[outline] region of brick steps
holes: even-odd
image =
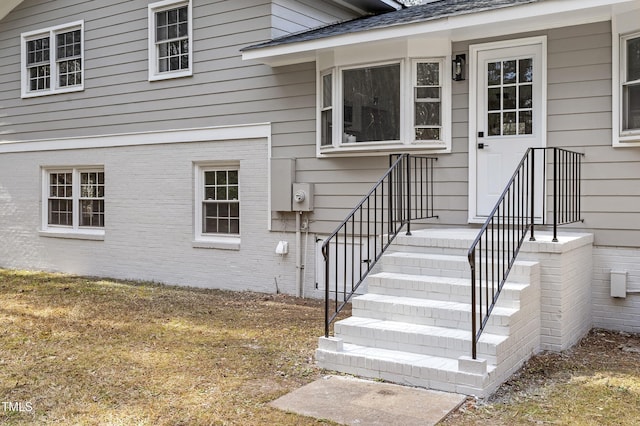
[[[539,347],[539,313],[534,310],[539,304],[539,271],[537,262],[516,262],[477,346],[478,360],[471,360],[471,336],[470,273],[466,252],[474,237],[468,230],[457,232],[417,231],[410,237],[400,235],[380,261],[381,271],[367,278],[368,293],[352,298],[352,316],[334,324],[334,337],[321,340],[316,355],[320,367],[363,376],[440,390],[487,396],[518,366],[522,364]]]

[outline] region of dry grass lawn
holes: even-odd
[[[22,413],[0,405],[0,424],[129,425],[313,425],[329,423],[282,412],[268,407],[268,402],[324,375],[314,364],[313,355],[323,324],[323,302],[284,296],[191,289],[0,269],[0,402],[21,403]],[[565,353],[537,355],[490,399],[480,403],[471,400],[444,422],[448,425],[516,425],[545,424],[578,425],[640,425],[640,336],[594,330],[578,345]]]
[[[313,361],[313,354],[323,326],[322,302],[283,296],[188,289],[47,274],[0,270],[0,402],[21,402],[22,412],[0,408],[0,424],[207,425],[211,424],[284,425],[323,424],[315,420],[281,412],[267,406],[268,402],[322,376]]]

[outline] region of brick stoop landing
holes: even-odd
[[[471,229],[414,230],[412,236],[399,235],[381,261],[380,271],[366,279],[367,293],[352,299],[352,317],[334,323],[334,337],[320,339],[316,357],[319,367],[370,378],[377,378],[400,384],[483,397],[488,396],[530,357],[542,349],[561,350],[572,345],[591,328],[590,294],[592,236],[588,234],[562,234],[558,243],[552,243],[550,234],[536,234],[537,241],[525,243],[478,345],[478,358],[471,360],[471,333],[470,274],[466,253],[478,231]]]

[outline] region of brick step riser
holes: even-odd
[[[420,387],[447,392],[455,392],[470,395],[484,396],[487,379],[482,376],[424,366],[419,366],[406,363],[399,363],[358,355],[342,354],[328,351],[316,350],[316,357],[319,367],[331,370],[338,370],[345,373],[365,377],[379,379],[414,387]]]
[[[408,314],[400,310],[378,309],[374,307],[356,307],[354,302],[352,314],[354,317],[375,319],[387,321],[392,321],[446,328],[457,330],[471,330],[471,318],[470,313],[462,313],[461,318],[456,318],[442,309],[432,314],[429,312]],[[509,317],[492,314],[489,318],[484,332],[492,334],[507,336],[517,327],[520,314],[516,313]]]
[[[368,289],[368,293],[373,294],[385,295],[399,297],[406,297],[463,303],[470,303],[470,285],[450,284],[441,282],[433,283],[422,281],[401,280],[372,276],[367,279]],[[520,305],[522,293],[526,289],[512,289],[507,285],[502,290],[499,298],[499,302],[501,306],[517,309]]]
[[[412,275],[435,276],[450,278],[461,278],[470,279],[471,275],[468,262],[462,261],[454,261],[424,258],[423,259],[409,258],[396,258],[389,256],[383,256],[381,263],[381,268],[383,272],[387,272]],[[509,274],[509,281],[515,283],[528,283],[530,276],[530,267],[523,265],[523,266],[516,264],[512,268]],[[480,277],[480,271],[476,268],[476,277]],[[485,273],[483,272],[481,277],[485,278]],[[489,272],[490,278],[492,274]]]
[[[342,339],[345,343],[384,349],[455,359],[472,354],[470,338],[466,339],[444,336],[439,336],[381,329],[374,329],[355,326],[348,326],[336,324],[335,336]],[[486,343],[481,340],[478,344],[477,349],[478,357],[484,359],[492,365],[502,362],[507,355],[504,342],[497,345]]]

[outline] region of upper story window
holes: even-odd
[[[188,76],[192,75],[192,34],[191,1],[162,1],[149,5],[149,80],[156,80]]]
[[[84,63],[83,46],[83,21],[74,23],[21,34],[22,97],[30,97],[75,91],[80,91],[84,89],[83,78]]]
[[[381,152],[395,150],[450,149],[450,120],[446,119],[449,110],[450,86],[443,77],[445,58],[429,59],[407,59],[361,66],[337,67],[321,72],[319,80],[319,122],[318,151],[319,155],[347,152]]]

